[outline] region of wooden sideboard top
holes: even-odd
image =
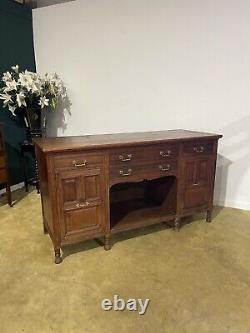
[[[148,132],[125,133],[92,135],[59,137],[45,138],[36,138],[33,140],[38,147],[45,153],[53,152],[57,152],[69,150],[73,150],[106,148],[119,147],[140,144],[147,144],[159,142],[159,143],[163,143],[167,141],[178,141],[198,139],[218,139],[222,137],[222,135],[209,133],[178,129],[176,130],[172,130]]]

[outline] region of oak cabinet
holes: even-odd
[[[181,130],[171,131],[88,136],[78,137],[50,138],[35,138],[36,152],[39,168],[44,231],[49,233],[52,240],[55,252],[55,262],[60,263],[62,259],[60,250],[62,246],[87,239],[91,239],[104,237],[104,247],[107,251],[111,246],[111,236],[116,233],[162,222],[173,221],[174,228],[179,230],[182,216],[192,215],[196,212],[206,212],[206,220],[211,222],[211,217],[213,202],[213,194],[217,152],[217,143],[221,135]]]
[[[61,234],[62,240],[66,242],[75,236],[87,235],[90,232],[96,232],[94,231],[104,232],[105,223],[104,214],[104,197],[103,199],[104,192],[103,173],[101,168],[95,168],[80,170],[60,171],[57,175],[57,184],[59,196],[59,201],[58,206],[60,210],[60,217],[62,222],[61,229]]]
[[[183,192],[182,209],[185,210],[195,209],[199,208],[203,206],[209,206],[209,203],[213,194],[213,182],[215,170],[215,160],[216,156],[212,152],[202,157],[196,155],[189,157],[184,157],[184,161],[182,165],[182,171],[184,182]],[[206,146],[209,146],[213,148],[212,144]]]

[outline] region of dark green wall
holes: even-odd
[[[32,17],[32,13],[31,9],[11,0],[0,0],[0,76],[13,65],[18,64],[20,68],[35,71],[35,63],[33,43]],[[23,181],[23,175],[20,158],[20,143],[25,140],[25,130],[21,122],[6,109],[0,104],[0,122],[4,122],[5,138],[9,162],[11,183],[14,184],[19,183]]]

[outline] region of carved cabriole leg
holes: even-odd
[[[206,222],[210,223],[212,220],[212,209],[208,209],[210,210],[207,210]]]
[[[180,229],[180,223],[181,219],[178,217],[175,218],[174,226],[175,230],[179,231]]]
[[[62,261],[61,253],[60,248],[59,249],[55,249],[55,264],[60,264]]]
[[[107,251],[111,249],[111,242],[110,244],[111,239],[111,235],[109,234],[107,235],[105,235],[104,238],[104,249]]]

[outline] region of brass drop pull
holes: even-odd
[[[83,208],[88,206],[91,204],[87,201],[82,203],[77,203],[76,206],[78,208]]]
[[[86,166],[87,160],[85,160],[82,162],[78,162],[75,160],[72,162],[74,167],[81,167]]]
[[[193,148],[194,152],[200,153],[204,152],[204,147],[202,146],[200,147],[195,147]]]
[[[169,157],[171,154],[172,153],[171,150],[167,150],[167,152],[161,151],[160,152],[160,156],[165,157]]]
[[[159,169],[162,171],[169,171],[170,169],[170,164],[167,164],[165,167],[161,165],[159,165]]]
[[[119,160],[120,160],[124,162],[129,161],[132,159],[133,155],[131,154],[127,154],[127,157],[124,157],[124,155],[119,155]]]
[[[124,172],[124,170],[120,170],[119,172],[121,176],[130,176],[132,173],[132,169],[128,169],[127,172]]]

